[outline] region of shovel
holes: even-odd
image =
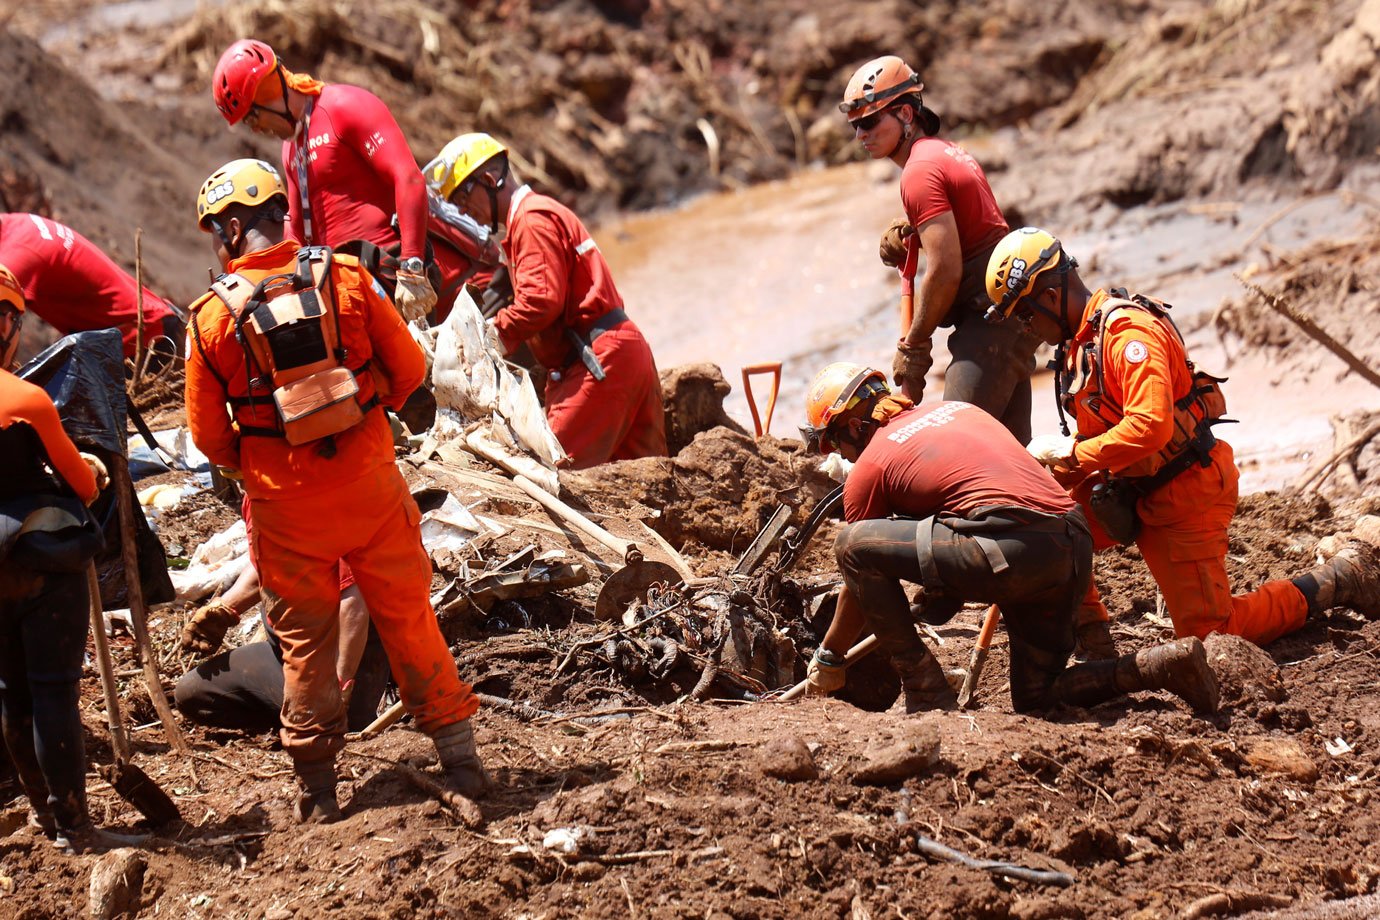
[[[992,642],[996,627],[1000,617],[1000,608],[994,604],[987,609],[981,630],[974,646],[969,667],[966,672],[958,696],[958,707],[965,709],[971,704],[980,674]]]
[[[97,766],[97,771],[120,795],[140,812],[155,826],[181,819],[178,808],[168,795],[140,768],[132,763],[129,741],[123,725],[113,665],[103,622],[100,589],[95,564],[88,563],[87,576],[90,598],[90,615],[99,671],[105,698],[114,764]]]
[[[599,620],[612,620],[620,617],[632,601],[645,598],[649,588],[656,583],[678,584],[683,580],[673,567],[665,563],[645,559],[636,544],[619,539],[521,474],[513,476],[513,482],[539,504],[577,529],[623,556],[625,566],[608,577],[600,591],[596,602],[595,617]]]
[[[782,368],[781,362],[770,362],[742,367],[744,392],[754,425],[755,437],[760,439],[763,435],[769,432],[780,384]],[[770,394],[765,408],[765,424],[761,421],[753,395],[751,377],[757,374],[771,374],[772,378]]]

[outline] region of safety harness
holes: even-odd
[[[322,440],[318,452],[327,459],[337,451],[333,436],[354,427],[380,402],[368,372],[370,360],[352,368],[340,339],[339,308],[330,279],[333,254],[329,247],[304,247],[298,251],[296,272],[270,276],[254,285],[240,275],[222,274],[212,284],[212,291],[227,307],[245,357],[245,396],[232,395],[228,381],[216,370],[205,351],[194,312],[191,324],[194,339],[208,369],[223,387],[242,436],[283,437],[293,446]]]
[[[1106,425],[1113,428],[1124,416],[1124,408],[1109,395],[1104,380],[1104,344],[1107,325],[1118,310],[1131,309],[1146,311],[1173,333],[1183,351],[1183,337],[1169,314],[1172,305],[1118,288],[1112,290],[1106,302],[1088,319],[1093,334],[1081,344],[1064,340],[1055,355],[1056,399],[1062,432],[1069,434],[1066,413],[1074,414],[1075,401],[1084,405]],[[1174,402],[1174,432],[1164,449],[1118,473],[1116,478],[1139,496],[1151,494],[1193,466],[1210,467],[1211,453],[1217,442],[1212,426],[1238,420],[1225,418],[1226,404],[1221,385],[1226,380],[1197,369],[1183,352],[1191,383],[1189,390]],[[1072,357],[1067,353],[1070,343],[1078,350]],[[1074,388],[1073,383],[1081,375],[1082,384]]]

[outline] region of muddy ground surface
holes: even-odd
[[[1371,224],[1365,161],[1376,147],[1380,4],[1301,2],[1000,4],[579,2],[187,4],[138,0],[131,4],[32,3],[0,15],[0,191],[5,209],[53,213],[133,265],[133,225],[142,226],[145,276],[184,303],[203,286],[210,253],[189,216],[196,184],[231,155],[276,154],[250,136],[225,132],[203,89],[218,49],[244,31],[270,40],[300,68],[373,87],[394,106],[422,162],[455,132],[494,129],[521,148],[531,177],[591,215],[669,202],[859,157],[833,109],[848,72],[864,58],[893,49],[921,63],[936,109],[977,146],[1011,219],[1053,224],[1086,242],[1086,270],[1219,294],[1186,328],[1191,341],[1233,357],[1233,386],[1252,390],[1281,383],[1297,398],[1330,399],[1341,443],[1374,424],[1375,392],[1230,276],[1239,273],[1309,314],[1373,367],[1380,358],[1379,229]],[[693,657],[653,680],[601,641],[614,628],[591,618],[600,578],[622,560],[584,542],[595,581],[561,595],[452,609],[445,623],[463,673],[481,692],[543,710],[483,709],[476,725],[480,748],[499,784],[472,828],[404,780],[394,761],[434,769],[430,742],[403,725],[341,757],[344,823],[302,830],[289,817],[290,765],[272,737],[192,729],[193,756],[169,753],[138,677],[121,678],[139,763],[178,799],[186,825],[159,830],[134,912],[141,916],[285,918],[323,916],[1176,917],[1287,909],[1287,916],[1371,916],[1380,872],[1376,796],[1380,767],[1380,627],[1340,609],[1262,651],[1220,638],[1210,648],[1225,690],[1223,714],[1203,720],[1162,694],[1037,719],[1011,713],[1000,631],[972,712],[913,720],[836,701],[744,703],[745,681],[721,681],[694,703],[702,671]],[[707,593],[742,591],[807,654],[818,633],[811,600],[832,579],[827,523],[779,594],[725,575],[779,502],[809,508],[829,487],[789,440],[753,440],[702,398],[671,459],[620,464],[564,479],[567,496],[624,537],[643,540],[646,523],[678,550]],[[1307,487],[1246,496],[1232,530],[1228,572],[1238,591],[1307,568],[1321,538],[1376,508],[1380,450],[1369,445],[1327,469],[1328,434],[1299,438],[1280,444],[1319,472]],[[93,859],[61,856],[22,830],[0,838],[0,913],[30,919],[84,914]],[[1130,549],[1101,556],[1096,571],[1123,650],[1171,636],[1143,562]],[[568,534],[519,496],[489,488],[484,509],[541,525],[495,539],[486,555],[573,546]],[[917,832],[975,856],[1072,873],[1072,888],[1042,887],[927,858],[915,849]],[[187,551],[236,513],[200,496],[169,517],[164,538]],[[193,663],[174,648],[186,608],[155,610],[153,628],[162,672],[171,679]],[[971,608],[937,632],[946,667],[965,665],[982,611]],[[91,761],[111,758],[94,671],[82,685]],[[92,773],[93,813],[100,823],[132,828],[138,816]],[[858,679],[873,709],[886,706],[887,674],[874,661]],[[1297,201],[1322,210],[1323,230],[1299,231]],[[543,842],[559,829],[583,829],[570,854]],[[866,778],[910,751],[909,776]],[[134,669],[131,640],[115,638],[118,669]],[[724,283],[706,264],[699,297],[714,297]],[[1168,212],[1194,217],[1195,235],[1179,236]],[[142,395],[175,422],[165,391]],[[438,592],[459,563],[439,560]],[[1233,238],[1207,258],[1200,239]],[[828,315],[830,305],[809,303],[790,313]],[[784,670],[780,656],[742,671]]]

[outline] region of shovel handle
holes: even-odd
[[[875,635],[869,635],[851,648],[850,648],[845,657],[844,668],[850,667],[876,649],[878,641]],[[796,699],[805,692],[809,683],[807,679],[790,688],[777,699],[781,701],[788,701]]]
[[[390,706],[369,725],[357,733],[351,733],[346,736],[346,741],[368,740],[378,735],[399,721],[405,713],[403,700],[399,700]]]
[[[765,433],[769,432],[780,384],[782,368],[782,362],[767,362],[743,367],[742,372],[744,391],[755,429],[755,436],[759,438]],[[772,378],[770,394],[767,401],[764,425],[760,419],[752,390],[751,377],[758,374],[771,374]]]
[[[621,555],[626,562],[634,561],[642,556],[635,543],[621,540],[545,490],[529,479],[521,475],[514,475],[512,482],[538,503],[582,532]]]
[[[129,742],[123,727],[117,687],[111,655],[103,621],[101,596],[97,572],[94,562],[89,562],[86,575],[90,597],[89,606],[92,632],[99,673],[106,702],[107,720],[111,736],[112,749],[118,762],[124,763],[130,760]]]
[[[969,666],[958,695],[959,706],[966,708],[971,701],[983,666],[992,642],[997,625],[1000,619],[1000,608],[994,604],[987,609],[981,629],[975,643]]]

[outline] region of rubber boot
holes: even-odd
[[[468,718],[439,729],[432,735],[446,782],[449,788],[468,798],[477,798],[489,788],[491,781],[477,753],[471,722]]]
[[[1220,696],[1216,675],[1208,664],[1204,644],[1197,637],[1189,637],[1123,656],[1117,660],[1115,673],[1117,688],[1123,692],[1150,690],[1168,690],[1187,702],[1196,712],[1210,714],[1218,712]]]
[[[1090,621],[1077,626],[1075,630],[1075,647],[1074,654],[1079,658],[1086,661],[1109,660],[1118,658],[1118,651],[1107,621]]]
[[[922,648],[922,654],[909,653],[891,656],[891,664],[900,677],[902,686],[904,711],[908,714],[934,710],[957,708],[957,694],[939,662],[927,648]]]
[[[147,834],[120,834],[98,828],[88,819],[68,830],[58,829],[53,840],[53,847],[70,855],[106,851],[120,848],[141,846],[150,838]]]
[[[336,778],[333,760],[294,764],[300,791],[295,803],[294,814],[297,821],[302,824],[320,824],[331,823],[341,820],[342,814],[336,797]]]
[[[1375,549],[1363,542],[1352,539],[1327,562],[1314,568],[1293,581],[1308,600],[1308,614],[1312,616],[1334,607],[1347,607],[1360,613],[1369,620],[1380,620],[1380,565],[1377,561]]]

